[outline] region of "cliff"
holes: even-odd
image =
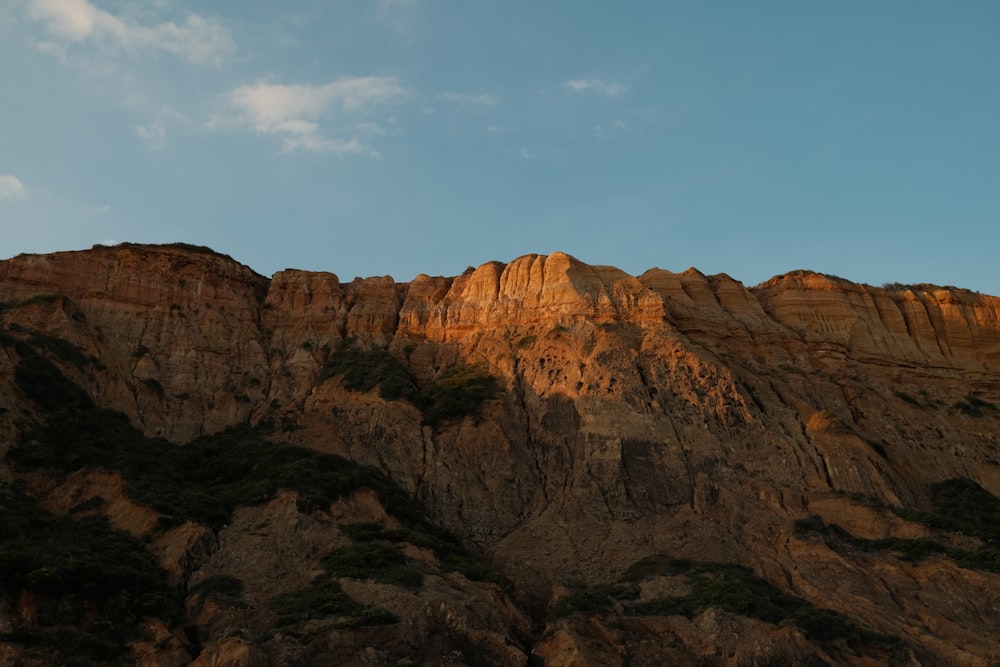
[[[171,650],[211,664],[323,664],[323,650],[349,664],[391,664],[419,646],[431,663],[451,654],[456,664],[525,664],[530,654],[547,664],[833,664],[994,664],[1000,657],[999,577],[992,528],[961,529],[969,503],[947,503],[948,493],[972,494],[986,510],[1000,493],[996,434],[1000,408],[1000,298],[926,285],[882,289],[808,272],[794,272],[749,289],[728,276],[652,269],[638,277],[555,253],[486,264],[453,278],[421,276],[406,284],[382,276],[341,283],[335,274],[285,270],[268,279],[207,248],[122,245],[0,261],[0,442],[6,479],[27,479],[29,493],[59,515],[86,498],[101,496],[112,524],[146,538],[175,583],[185,588],[213,575],[239,579],[249,612],[186,608],[197,641],[175,637]],[[403,530],[384,495],[360,489],[309,512],[295,508],[295,487],[234,508],[225,527],[202,520],[164,530],[125,473],[86,463],[60,473],[28,471],[23,463],[34,424],[52,423],[52,407],[24,387],[23,363],[32,354],[50,362],[100,408],[123,412],[144,443],[166,451],[239,425],[262,437],[370,466],[417,501],[429,521],[458,535],[511,582],[506,589],[446,569],[441,555],[412,536],[398,541],[426,575],[420,591],[338,577],[353,596],[394,613],[400,623],[267,638],[274,599],[308,584],[324,553],[352,541],[338,526],[361,522]],[[707,582],[726,583],[746,595],[694,604]],[[474,379],[485,389],[470,409],[455,412],[456,391],[472,395]],[[826,638],[807,620],[825,614],[845,632]],[[378,368],[367,385],[349,374]]]

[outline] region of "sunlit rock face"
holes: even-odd
[[[695,617],[635,618],[623,605],[553,622],[547,634],[533,638],[528,615],[540,620],[570,582],[613,583],[634,562],[650,554],[745,565],[779,589],[902,640],[894,658],[902,664],[994,664],[1000,657],[1000,577],[937,554],[913,563],[888,550],[838,548],[795,532],[795,522],[814,516],[867,540],[928,538],[934,530],[883,508],[929,509],[932,483],[963,477],[999,497],[1000,299],[957,289],[920,286],[873,287],[809,272],[794,272],[749,288],[727,276],[651,269],[638,277],[558,253],[484,264],[455,277],[419,276],[407,284],[379,276],[342,283],[335,274],[287,270],[266,279],[232,259],[201,248],[179,245],[97,247],[89,251],[21,256],[0,263],[0,325],[14,337],[46,336],[70,342],[91,362],[49,356],[101,406],[123,411],[142,432],[178,443],[237,424],[270,425],[271,438],[341,455],[381,470],[420,501],[431,518],[478,547],[516,585],[513,598],[474,599],[494,610],[474,616],[441,589],[429,594],[468,637],[480,637],[496,664],[515,664],[533,650],[550,665],[611,664],[629,654],[635,665],[698,659],[700,664],[883,664],[887,650],[821,646],[797,630],[717,610]],[[309,555],[285,561],[251,536],[265,514],[275,540],[291,539],[292,523],[307,520],[277,499],[267,506],[242,509],[228,528],[210,540],[196,530],[155,537],[158,552],[177,577],[230,569],[248,580],[308,566],[320,550],[338,542],[318,525],[302,524]],[[425,388],[457,366],[473,366],[496,377],[502,390],[474,415],[429,426],[416,404],[346,387],[342,378],[322,372],[328,361],[346,347],[387,351]],[[16,443],[19,420],[32,413],[12,380],[17,356],[8,349],[0,355],[0,450]],[[229,637],[201,656],[203,664],[281,664],[278,651]],[[51,506],[69,511],[58,495],[107,482],[109,496],[122,497],[121,480],[93,476],[47,490]],[[381,510],[356,499],[338,510],[379,522]],[[122,528],[141,533],[142,513],[120,510]],[[520,649],[503,658],[504,637],[515,635]],[[224,616],[207,615],[204,627],[222,628]],[[428,636],[410,627],[405,642]],[[203,554],[181,567],[185,553]]]

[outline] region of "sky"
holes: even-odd
[[[936,283],[1000,295],[1000,3],[993,0],[696,0],[323,0],[294,2],[158,0],[0,0],[0,258],[122,242],[198,244],[229,255],[267,276],[285,268],[334,272],[345,282],[359,276],[459,275],[469,266],[558,251],[637,275],[652,267],[727,274],[749,286],[790,270],[808,269],[866,283]]]

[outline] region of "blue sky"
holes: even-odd
[[[195,3],[188,0],[0,0],[0,256],[90,247],[93,243],[181,241],[213,247],[268,275],[287,267],[335,272],[344,282],[359,276],[459,275],[468,265],[558,250],[638,274],[651,267],[728,274],[750,286],[791,269],[806,268],[876,285],[888,281],[948,283],[1000,296],[996,256],[1000,238],[1000,2],[893,0],[784,1],[408,0]]]

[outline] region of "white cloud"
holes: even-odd
[[[16,176],[8,174],[0,174],[0,200],[5,199],[21,199],[25,197],[28,192],[22,182]]]
[[[146,145],[150,150],[157,151],[162,150],[166,144],[166,131],[164,127],[161,123],[154,123],[150,125],[137,125],[134,129],[136,134]]]
[[[258,83],[237,88],[224,96],[231,113],[215,117],[206,124],[207,129],[242,127],[260,134],[281,136],[283,152],[307,151],[341,155],[362,154],[378,157],[378,153],[364,145],[357,137],[331,139],[325,136],[321,121],[342,116],[364,116],[404,95],[405,90],[394,77],[344,77],[328,83],[318,85]],[[385,133],[377,124],[362,119],[353,125],[355,132],[366,135]]]
[[[376,12],[380,15],[385,15],[400,11],[410,10],[416,7],[418,0],[376,0]]]
[[[90,43],[101,46],[121,48],[130,53],[165,51],[196,64],[218,64],[231,57],[235,50],[235,44],[229,30],[218,21],[192,13],[180,24],[171,21],[149,24],[144,24],[120,17],[97,7],[86,0],[28,0],[26,17],[44,25],[50,36],[57,43],[45,42],[39,45],[44,50],[59,53],[67,45]]]
[[[362,134],[375,135],[383,135],[387,134],[387,130],[376,123],[368,122],[361,122],[354,126],[356,131]]]
[[[492,94],[481,94],[479,95],[454,92],[444,92],[439,95],[440,99],[463,104],[487,107],[496,106],[499,102],[499,97]]]
[[[597,79],[573,79],[565,82],[564,86],[571,91],[579,93],[587,92],[591,92],[608,96],[616,96],[627,92],[627,87],[622,84],[615,82],[607,82]]]
[[[536,160],[541,159],[541,155],[530,150],[522,146],[519,150],[519,155],[522,159],[529,160]]]
[[[302,151],[320,153],[328,153],[338,155],[366,155],[377,159],[381,157],[380,153],[368,147],[355,138],[346,140],[336,139],[327,139],[314,134],[302,135],[304,136],[286,137],[282,142],[282,152],[289,152]]]
[[[614,135],[628,130],[629,126],[623,120],[616,120],[608,127],[601,125],[596,125],[594,128],[594,132],[597,137],[601,139],[607,139]]]
[[[376,0],[375,7],[376,9],[375,16],[377,20],[391,27],[400,33],[406,33],[410,28],[414,13],[417,7],[417,0]]]
[[[345,77],[329,83],[320,85],[291,85],[260,83],[238,88],[229,94],[229,99],[239,112],[243,122],[259,132],[264,133],[288,130],[287,123],[316,119],[336,111],[358,112],[401,96],[404,90],[393,77]]]

